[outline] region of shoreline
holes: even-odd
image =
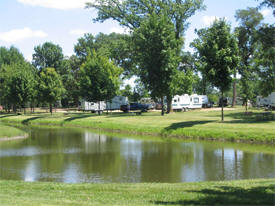
[[[19,140],[28,138],[29,135],[27,134],[24,135],[11,137],[0,137],[0,142],[4,142],[8,141]]]
[[[153,112],[144,113],[138,116],[126,114],[114,114],[108,115],[104,114],[100,116],[88,113],[61,113],[50,115],[46,113],[42,114],[12,115],[2,117],[0,121],[9,125],[14,124],[36,126],[56,126],[66,128],[87,128],[120,134],[140,136],[156,136],[167,139],[172,138],[176,139],[197,140],[203,140],[211,142],[232,142],[237,143],[260,144],[264,145],[268,144],[275,145],[275,121],[258,119],[258,112],[254,111],[251,116],[245,115],[241,109],[237,110],[228,111],[226,121],[220,122],[219,112],[213,111],[192,111],[184,113],[175,113],[167,115],[163,117]]]

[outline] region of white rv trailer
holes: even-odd
[[[183,94],[185,95],[176,95],[172,100],[172,109],[175,110],[182,110],[191,109],[202,108],[202,98],[201,96],[196,94],[190,96],[187,94]]]
[[[100,111],[104,111],[106,108],[106,103],[104,101],[96,102],[90,102],[83,100],[81,102],[81,110],[86,111],[96,112]]]
[[[182,96],[178,95],[174,96],[174,98],[172,100],[172,109],[175,110],[180,110],[180,111],[184,109],[184,110],[188,108],[189,108],[190,104],[190,96],[187,94],[183,94],[185,95],[180,95]]]
[[[275,109],[275,92],[273,92],[269,95],[270,101],[270,107],[273,109]]]
[[[270,95],[267,97],[257,96],[256,101],[256,105],[259,107],[264,107],[269,106],[271,102],[270,103],[271,98],[270,100]]]
[[[106,107],[107,110],[120,110],[120,106],[123,105],[127,105],[129,104],[128,97],[120,96],[115,96],[112,100],[111,102],[107,102]]]
[[[189,108],[193,109],[202,108],[202,97],[200,95],[194,94],[195,95],[191,95],[190,98],[190,106]]]

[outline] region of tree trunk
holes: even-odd
[[[222,111],[221,109],[222,115],[222,123],[224,120],[224,98],[223,94],[224,95],[222,90]]]
[[[100,106],[100,100],[98,103],[99,105],[98,110],[98,114],[101,115]]]
[[[53,108],[52,103],[50,103],[50,112],[52,116]]]
[[[161,102],[162,108],[161,115],[164,116],[164,97],[161,97]]]
[[[17,110],[16,105],[13,105],[13,111],[15,114]]]
[[[248,100],[246,98],[245,106],[246,110],[246,114],[248,110]]]
[[[236,91],[236,80],[234,80],[233,85],[233,96],[232,103],[232,107],[235,107],[236,105],[236,94],[237,96]]]
[[[167,96],[167,114],[169,114],[171,112],[172,108],[172,97],[171,96]]]

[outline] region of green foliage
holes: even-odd
[[[132,57],[133,53],[131,46],[130,37],[129,35],[123,34],[112,33],[108,35],[101,33],[94,37],[92,34],[85,34],[84,37],[79,38],[77,43],[74,48],[76,54],[80,59],[82,63],[85,61],[88,54],[95,50],[98,55],[105,56],[112,60],[116,65],[124,69],[124,75],[128,77],[135,73],[135,69]]]
[[[9,49],[4,47],[0,47],[0,67],[1,69],[2,65],[9,65],[17,63],[21,63],[25,61],[23,56],[22,53],[20,53],[18,49],[12,46]]]
[[[5,47],[1,47],[0,50],[0,91],[1,97],[0,95],[0,100],[7,110],[11,109],[12,106],[15,112],[17,107],[24,107],[28,101],[32,101],[35,91],[36,84],[34,69],[29,63],[25,62],[23,55],[19,51],[16,47],[10,47],[10,49],[6,49]]]
[[[55,68],[58,73],[60,73],[59,70],[63,57],[62,48],[58,45],[56,45],[50,42],[46,42],[42,45],[36,46],[34,49],[35,53],[33,55],[33,65],[41,71],[43,68],[52,67],[50,68]]]
[[[139,73],[141,80],[151,93],[152,97],[156,98],[162,98],[167,95],[171,94],[171,84],[173,77],[176,73],[176,69],[179,61],[177,54],[178,46],[179,44],[175,37],[174,27],[170,20],[164,15],[160,16],[153,14],[147,18],[149,19],[144,20],[139,28],[134,31],[133,36],[133,40],[135,45],[136,57],[139,63]]]
[[[216,20],[210,28],[202,29],[197,32],[199,38],[194,40],[192,45],[197,51],[197,55],[200,56],[201,61],[204,63],[204,73],[209,81],[216,87],[218,88],[223,96],[224,92],[228,90],[231,84],[232,80],[231,74],[232,75],[236,69],[239,63],[238,49],[237,42],[234,36],[230,32],[230,26],[226,23],[224,19],[219,19],[221,20]],[[222,110],[222,122],[224,119],[223,108]]]
[[[125,26],[131,29],[138,28],[141,24],[143,20],[147,18],[147,15],[154,14],[152,13],[158,14],[162,12],[166,13],[173,23],[175,28],[177,38],[181,37],[184,31],[187,27],[187,19],[193,15],[194,15],[197,10],[204,9],[203,0],[187,0],[189,1],[181,0],[172,1],[170,0],[161,0],[163,1],[155,0],[127,0],[123,1],[119,0],[96,0],[90,3],[86,3],[86,8],[92,8],[97,10],[97,16],[93,21],[103,22],[108,19],[112,19],[120,23],[120,25]]]
[[[275,17],[275,0],[258,0],[256,1],[261,1],[260,6],[259,4],[259,8],[262,8],[264,6],[271,7],[269,8],[273,9],[273,14]]]
[[[43,102],[49,103],[51,112],[52,112],[52,104],[56,103],[56,101],[60,100],[64,91],[63,85],[62,82],[60,75],[56,72],[54,68],[46,68],[42,70],[40,74],[39,85],[39,90],[40,100]]]
[[[272,25],[264,25],[259,29],[257,34],[258,46],[255,57],[255,63],[257,68],[257,72],[259,76],[260,80],[261,95],[266,96],[275,91],[275,40],[274,36],[275,30],[274,24]]]
[[[99,56],[94,50],[92,55],[88,55],[86,62],[81,66],[80,73],[80,89],[81,95],[85,100],[94,102],[106,100],[111,100],[116,94],[119,88],[120,84],[120,76],[122,72],[122,69],[116,66],[115,66],[113,62],[109,61],[107,57]]]
[[[221,20],[216,20],[210,28],[202,29],[197,32],[199,38],[194,40],[192,45],[197,51],[202,60],[205,64],[204,69],[208,79],[215,87],[219,88],[222,93],[228,90],[230,86],[232,80],[231,75],[237,66],[239,62],[237,41],[234,37],[230,32],[230,27],[224,20],[220,19]]]
[[[253,77],[256,75],[252,74],[255,72],[253,67],[254,65],[254,58],[257,45],[257,40],[256,42],[257,34],[257,30],[263,18],[262,14],[255,8],[249,8],[245,10],[237,10],[235,17],[240,22],[240,26],[235,29],[236,34],[238,39],[238,43],[240,54],[240,62],[239,66],[238,71],[241,75],[241,95],[246,103],[250,98],[250,100],[255,96],[253,92]]]

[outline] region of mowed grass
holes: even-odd
[[[71,184],[59,183],[37,182],[8,181],[4,180],[0,180],[0,205],[11,205],[15,206],[36,205],[71,205],[116,206],[124,206],[122,205],[133,206],[168,205],[178,206],[185,205],[258,205],[262,206],[267,205],[274,205],[275,201],[275,179],[262,179],[260,180],[248,180],[224,182],[179,183],[173,184],[146,183],[130,184]]]
[[[13,127],[2,125],[0,123],[0,141],[2,137],[3,138],[12,137],[24,136],[25,134],[25,132],[19,129]]]
[[[142,115],[115,113],[104,114],[100,116],[96,114],[86,113],[55,113],[51,115],[48,113],[21,115],[0,115],[0,121],[12,123],[35,124],[67,126],[68,127],[77,127],[98,128],[116,132],[131,133],[141,135],[156,135],[166,137],[187,137],[197,139],[210,139],[234,141],[248,141],[275,142],[275,120],[274,122],[275,112],[271,112],[267,115],[263,110],[252,110],[248,113],[245,113],[243,108],[237,108],[237,109],[225,111],[225,121],[221,123],[220,111],[214,110],[198,110],[174,113],[163,116],[160,115],[160,112],[154,112],[142,113]]]

